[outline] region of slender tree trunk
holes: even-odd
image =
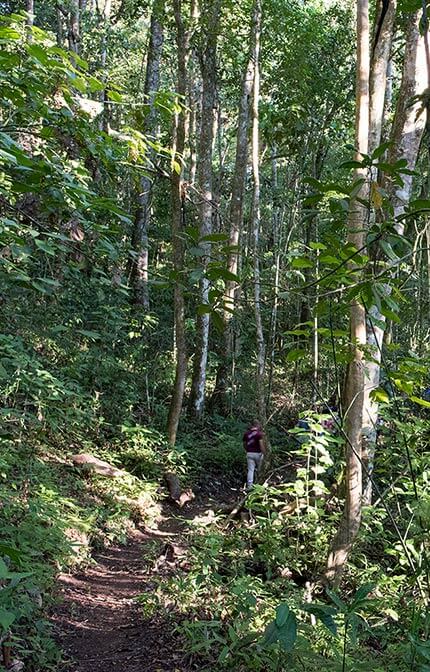
[[[167,431],[169,442],[175,445],[177,432],[181,412],[187,373],[187,365],[184,294],[183,287],[184,258],[183,233],[185,222],[185,207],[186,187],[184,183],[182,163],[179,173],[173,169],[171,182],[172,188],[172,232],[173,264],[176,277],[174,291],[175,366],[175,378],[167,425]],[[189,56],[190,33],[184,22],[182,0],[173,0],[176,30],[177,54],[177,92],[179,96],[186,97],[188,85],[187,78],[187,71]],[[181,157],[184,152],[186,142],[188,121],[186,109],[178,115],[174,144],[176,153]]]
[[[424,92],[428,85],[428,69],[426,55],[425,40],[420,30],[421,10],[410,17],[406,32],[406,43],[402,78],[396,110],[390,139],[392,144],[388,154],[388,163],[394,163],[402,158],[407,158],[409,170],[414,170],[426,122],[426,113],[422,108],[422,102],[411,103],[414,97]],[[367,362],[363,422],[363,462],[368,473],[372,474],[374,466],[376,439],[376,424],[378,412],[378,404],[370,399],[370,392],[379,385],[381,356],[384,334],[384,330],[381,325],[386,320],[376,307],[372,306],[369,311],[367,331],[367,341],[372,350],[372,361]],[[401,218],[410,200],[412,193],[413,175],[402,175],[403,183],[401,187],[389,181],[385,184],[386,190],[390,194],[395,216],[395,228],[401,235],[404,231],[404,224]],[[366,478],[363,493],[363,503],[367,505],[371,504],[372,490],[370,478]],[[373,122],[374,128],[379,130],[379,138],[376,129],[372,136],[372,144],[368,151],[373,151],[379,143],[382,123]],[[382,104],[380,100],[379,105],[379,114]],[[379,85],[386,85],[386,80]],[[387,294],[391,290],[387,287]]]
[[[278,184],[278,169],[276,155],[276,148],[272,147],[271,174],[272,215],[272,226],[273,248],[274,261],[273,284],[273,299],[268,342],[270,345],[269,362],[268,381],[266,403],[266,407],[270,410],[273,376],[278,319],[281,260],[281,245],[282,241],[281,234],[283,217],[283,213],[279,205]]]
[[[396,0],[392,0],[387,4],[379,0],[375,25],[371,57],[370,74],[369,142],[368,153],[372,154],[382,141],[384,115],[387,87],[387,78],[393,38],[396,13]],[[382,324],[385,319],[376,306],[367,306],[369,313],[367,320],[367,344],[372,356],[365,362],[365,381],[363,401],[363,440],[362,451],[363,463],[368,474],[372,474],[375,456],[377,432],[378,403],[372,399],[371,392],[379,386],[380,375],[381,355],[384,331]],[[371,479],[364,472],[363,504],[370,505],[372,496],[372,486]],[[377,178],[377,171],[373,170],[372,181],[376,186]]]
[[[250,116],[252,90],[254,78],[254,48],[258,23],[258,13],[256,3],[254,5],[250,39],[249,55],[243,78],[239,105],[235,162],[233,176],[231,199],[228,218],[229,230],[229,246],[230,250],[227,263],[227,270],[234,275],[238,276],[240,239],[243,223],[243,207],[247,173],[248,157],[248,132]],[[225,308],[223,313],[224,329],[224,336],[214,391],[212,396],[211,405],[224,414],[228,414],[228,406],[227,393],[229,386],[229,372],[232,362],[234,343],[234,328],[232,320],[233,312],[237,305],[239,288],[237,280],[226,280],[224,296],[224,302]]]
[[[196,181],[197,169],[197,140],[199,125],[201,98],[201,86],[200,77],[197,72],[192,72],[191,77],[189,96],[190,121],[189,126],[189,183],[194,186]]]
[[[260,91],[260,66],[259,62],[260,52],[261,17],[261,0],[255,0],[256,25],[254,51],[254,73],[252,119],[252,157],[253,189],[251,227],[253,242],[254,268],[254,299],[256,330],[257,350],[256,387],[258,413],[260,421],[264,426],[266,422],[265,383],[265,342],[261,311],[261,285],[259,255],[260,251],[260,167],[259,144],[259,113]]]
[[[79,0],[72,0],[70,4],[69,24],[68,35],[68,39],[69,49],[77,54],[79,53],[80,29],[80,11]]]
[[[56,2],[56,18],[57,30],[56,34],[57,40],[57,45],[62,48],[64,46],[64,42],[63,19],[63,15],[61,10],[60,3]]]
[[[28,18],[27,18],[26,22],[29,27],[32,27],[34,22],[34,10],[35,12],[34,0],[26,0],[26,10],[28,14]]]
[[[110,20],[112,9],[112,0],[105,0],[101,14],[102,23],[101,30],[101,45],[100,60],[101,78],[105,83],[107,80],[107,74],[106,70],[108,53],[108,49],[110,34]],[[103,105],[103,110],[100,122],[100,130],[109,133],[109,125],[111,118],[111,110],[109,104],[107,87],[101,93],[101,102]],[[83,6],[81,4],[81,14],[83,10]]]
[[[349,554],[360,527],[362,499],[362,478],[361,455],[364,377],[363,372],[363,347],[366,342],[366,323],[364,307],[358,299],[353,299],[350,308],[350,333],[352,353],[352,360],[349,364],[345,384],[344,407],[345,431],[347,436],[345,485],[346,489],[345,506],[337,534],[333,540],[327,563],[326,579],[335,585],[339,584]],[[360,160],[362,154],[368,153],[369,123],[369,35],[368,0],[357,0],[357,69],[356,92],[356,160]],[[368,177],[366,168],[358,168],[355,172],[355,179],[364,179],[364,183],[357,198],[351,201],[348,219],[348,240],[357,250],[363,248],[365,241],[365,230],[367,226],[368,208],[360,201],[368,199]],[[358,276],[362,273],[358,267],[355,271]]]
[[[209,301],[209,280],[206,276],[207,266],[210,260],[211,244],[206,238],[212,233],[213,205],[213,169],[212,162],[215,124],[216,88],[216,72],[217,68],[216,55],[220,8],[220,0],[214,0],[206,3],[202,18],[202,23],[204,27],[205,46],[201,61],[201,69],[203,90],[202,95],[202,106],[198,166],[198,176],[199,216],[200,224],[199,228],[200,246],[203,252],[202,261],[203,276],[199,285],[200,303],[207,305]],[[197,419],[201,419],[204,411],[210,318],[210,313],[202,313],[197,316],[196,329],[196,344],[189,409],[191,415]]]
[[[388,4],[382,0],[378,0],[377,15],[375,23],[371,55],[370,76],[369,131],[369,153],[371,153],[381,144],[383,129],[384,113],[387,85],[388,66],[390,59],[394,33],[397,0],[389,0]]]
[[[392,146],[388,154],[388,161],[393,164],[400,158],[406,158],[408,163],[407,168],[414,171],[422,138],[426,123],[426,115],[425,104],[421,99],[413,102],[414,97],[425,93],[429,85],[429,76],[424,35],[420,33],[421,10],[412,16],[407,28],[406,41],[402,79],[391,135]],[[403,185],[399,186],[387,180],[386,187],[391,196],[396,220],[396,231],[402,235],[404,231],[404,222],[400,219],[408,205],[412,194],[413,175],[402,175]]]
[[[134,300],[137,305],[143,307],[146,311],[150,308],[148,280],[148,231],[150,226],[153,189],[153,181],[145,174],[140,181],[140,189],[137,212],[135,217],[132,243],[134,255],[132,270],[132,281],[134,293]],[[155,98],[159,89],[160,79],[160,68],[163,46],[163,21],[165,0],[155,0],[152,11],[144,90],[145,103],[149,105],[149,111],[145,118],[143,133],[154,140],[157,128],[157,114],[155,104]],[[155,150],[148,146],[147,153],[147,161],[153,163],[156,157]]]

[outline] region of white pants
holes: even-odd
[[[247,452],[247,463],[248,467],[247,476],[247,488],[251,487],[254,481],[254,477],[255,469],[259,470],[261,466],[263,458],[263,453],[259,452]]]

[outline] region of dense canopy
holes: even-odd
[[[424,672],[429,669],[430,366],[430,70],[429,5],[427,0],[43,0],[0,2],[0,399],[0,668],[12,670],[61,670],[68,655],[78,670],[143,669],[192,671],[371,670]],[[94,600],[105,603],[105,616],[71,592],[64,573],[84,572],[94,552],[112,544],[121,561],[127,539],[132,554],[124,567],[93,560],[112,589]],[[140,634],[134,649],[118,635],[128,615]],[[98,590],[91,569],[80,575],[83,594]],[[66,643],[82,635],[82,652]]]

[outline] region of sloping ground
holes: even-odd
[[[58,668],[63,672],[143,672],[187,672],[194,669],[184,658],[179,639],[172,629],[172,625],[156,619],[145,620],[135,598],[139,595],[153,590],[153,580],[156,573],[174,571],[176,554],[181,554],[181,548],[186,548],[187,523],[192,520],[210,518],[211,514],[206,503],[197,501],[187,505],[178,517],[178,511],[168,508],[159,530],[137,531],[129,538],[127,545],[112,547],[94,556],[94,565],[83,573],[75,575],[60,575],[59,580],[60,603],[52,615],[58,642],[65,654],[65,662]]]
[[[65,653],[73,662],[64,664],[62,669],[72,672],[90,672],[124,670],[131,672],[144,669],[150,672],[179,669],[175,659],[172,633],[164,628],[162,623],[144,623],[135,598],[149,588],[150,573],[144,564],[145,545],[153,539],[150,535],[137,531],[129,540],[128,545],[108,549],[94,558],[95,565],[84,573],[74,576],[62,575],[59,580],[62,603],[55,612],[53,619],[57,626],[59,642]],[[163,651],[169,651],[168,660],[164,659]]]

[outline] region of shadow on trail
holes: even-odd
[[[194,668],[184,658],[179,637],[175,633],[171,621],[167,623],[157,616],[148,620],[144,618],[137,596],[154,591],[156,576],[176,573],[179,567],[176,559],[187,546],[187,537],[195,525],[210,525],[215,515],[214,500],[208,500],[202,493],[181,509],[167,503],[163,506],[163,514],[156,529],[136,530],[125,545],[108,548],[94,555],[94,564],[84,572],[75,575],[61,574],[58,580],[59,595],[61,602],[51,616],[58,642],[67,660],[57,668],[63,672],[143,672],[191,672]],[[232,501],[238,495],[233,489],[229,494]],[[174,563],[169,555],[174,555]]]

